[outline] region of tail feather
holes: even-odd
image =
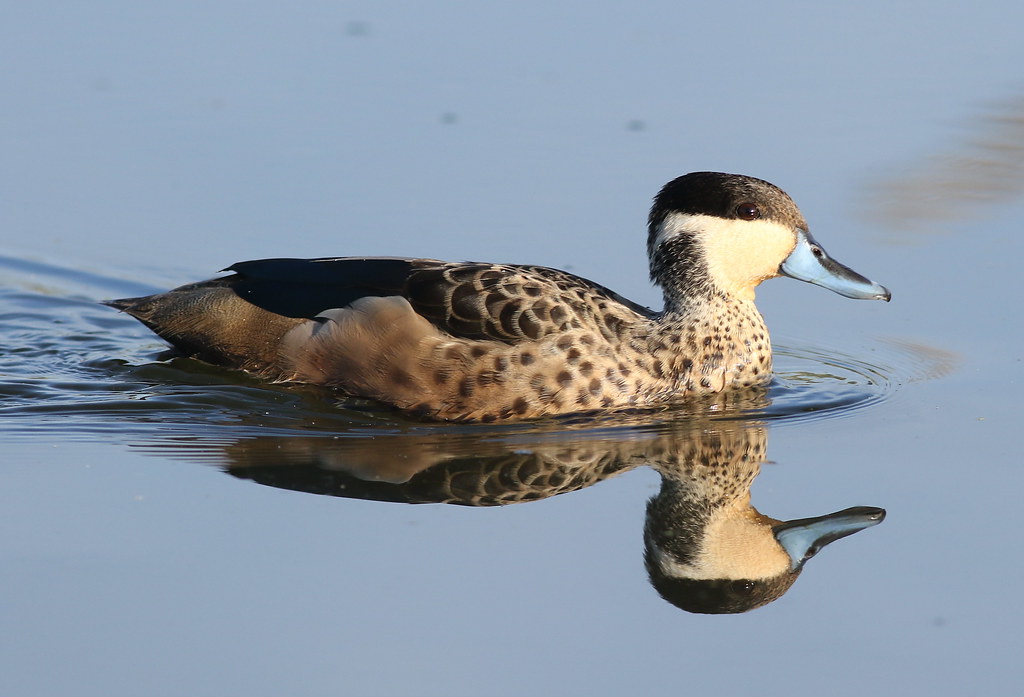
[[[214,282],[181,287],[166,293],[134,298],[117,299],[104,303],[134,317],[183,353],[211,363],[248,370],[270,377],[278,377],[287,369],[279,352],[280,341],[288,331],[307,320],[274,314],[247,302],[226,285]]]

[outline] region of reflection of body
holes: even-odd
[[[754,303],[754,289],[762,280],[783,275],[815,283],[850,297],[888,299],[888,291],[832,260],[809,234],[807,223],[789,196],[768,182],[744,176],[705,172],[687,175],[667,184],[656,198],[649,217],[648,246],[651,277],[663,289],[665,308],[657,314],[594,283],[565,272],[543,267],[386,258],[282,259],[235,263],[232,276],[186,286],[158,295],[110,303],[136,317],[182,351],[217,364],[245,369],[271,378],[327,385],[432,419],[485,422],[574,412],[660,405],[685,397],[768,383],[772,372],[771,347],[766,327]]]
[[[765,457],[766,429],[739,421],[705,422],[659,432],[633,433],[625,440],[574,438],[570,432],[558,438],[511,445],[493,440],[467,442],[464,455],[458,441],[448,436],[397,436],[362,440],[324,441],[320,439],[245,441],[228,449],[230,473],[275,486],[345,497],[414,503],[439,502],[472,506],[490,506],[531,501],[579,489],[643,464],[653,467],[662,477],[661,491],[649,501],[644,533],[646,564],[653,584],[668,601],[693,612],[742,612],[770,602],[789,589],[807,559],[826,543],[882,521],[882,509],[858,508],[819,518],[784,523],[759,514],[750,504],[750,487]]]

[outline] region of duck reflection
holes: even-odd
[[[823,516],[784,522],[761,514],[750,504],[750,488],[765,458],[766,434],[764,427],[704,429],[690,438],[678,440],[653,456],[650,464],[662,475],[661,491],[648,502],[644,533],[645,563],[652,584],[665,599],[687,611],[705,613],[741,613],[768,603],[787,592],[801,572],[806,561],[830,542],[881,522],[886,512],[879,508],[856,507]]]
[[[818,517],[783,522],[759,513],[750,503],[750,488],[766,457],[766,427],[746,421],[704,421],[671,424],[658,431],[525,433],[518,432],[485,438],[459,433],[378,436],[363,439],[265,438],[245,441],[226,447],[229,473],[275,487],[343,497],[407,503],[444,503],[471,506],[497,506],[537,500],[581,489],[640,466],[649,466],[661,474],[661,489],[648,503],[644,528],[645,562],[651,583],[666,600],[687,611],[702,613],[736,613],[750,610],[777,599],[790,588],[809,558],[830,542],[881,522],[886,512],[879,508],[857,507]]]

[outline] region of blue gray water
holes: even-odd
[[[1022,572],[1016,492],[1024,479],[1017,435],[1022,386],[1020,258],[1024,147],[1022,9],[1009,1],[977,6],[738,4],[700,8],[671,3],[600,9],[580,3],[499,8],[471,3],[303,6],[36,2],[0,9],[0,391],[0,691],[3,695],[654,694],[1017,694],[1021,611],[1013,589]],[[99,302],[206,278],[235,261],[260,257],[388,254],[533,263],[570,269],[649,306],[660,302],[645,278],[644,221],[649,199],[666,180],[700,168],[740,172],[768,179],[792,194],[830,254],[893,290],[892,304],[856,302],[789,279],[766,282],[757,298],[776,344],[777,378],[760,398],[716,406],[696,419],[704,432],[759,429],[768,453],[750,496],[761,513],[790,520],[863,504],[887,509],[884,523],[823,549],[782,599],[743,615],[686,614],[662,600],[648,582],[642,558],[645,505],[661,481],[651,462],[697,418],[686,410],[490,427],[421,424],[313,387],[274,385],[182,358],[166,359],[159,338]],[[410,488],[359,489],[351,475],[371,470],[388,485],[438,463],[473,461],[481,467],[535,455],[587,464],[616,451],[643,455],[532,503],[482,507],[366,501],[370,493],[408,497]]]

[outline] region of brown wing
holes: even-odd
[[[533,340],[586,325],[596,327],[610,338],[618,333],[618,326],[653,314],[650,310],[629,301],[603,287],[568,273],[544,267],[474,263],[441,263],[412,269],[402,292],[415,310],[439,328],[455,336],[471,339],[491,339],[511,343],[526,340]]]
[[[415,311],[445,333],[468,339],[490,339],[509,343],[540,338],[586,324],[611,337],[621,325],[652,314],[649,310],[629,301],[596,284],[564,272],[542,267],[472,263],[448,263],[426,259],[384,258],[327,258],[323,259],[271,259],[242,262],[228,268],[234,275],[186,286],[158,295],[114,301],[109,304],[132,314],[180,350],[213,362],[270,374],[278,361],[278,344],[284,334],[302,322],[332,310],[344,308],[365,297],[405,296]]]

